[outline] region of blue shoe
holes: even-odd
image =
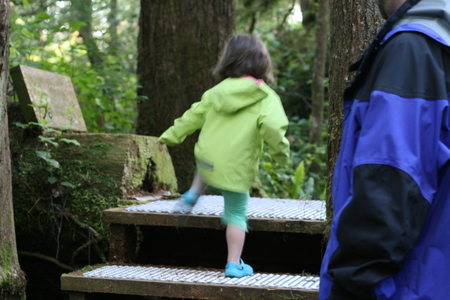
[[[192,188],[187,191],[177,200],[175,205],[174,208],[174,212],[180,212],[186,214],[187,214],[191,212],[193,207],[196,203],[199,197],[200,197],[200,193],[199,189],[195,188]]]
[[[249,276],[253,274],[253,268],[249,265],[244,263],[242,259],[240,261],[240,265],[237,264],[233,262],[229,263],[226,264],[225,269],[225,277],[231,277],[240,278],[245,276]]]
[[[179,200],[180,200],[186,205],[192,206],[193,207],[196,203],[198,199],[200,196],[200,191],[196,188],[191,188],[182,195]]]

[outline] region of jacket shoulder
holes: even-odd
[[[390,38],[381,48],[372,66],[364,85],[363,89],[357,97],[359,101],[369,101],[372,91],[377,90],[396,95],[405,98],[420,98],[428,100],[447,99],[446,81],[445,70],[444,56],[449,57],[448,49],[425,34],[416,32],[399,32]]]

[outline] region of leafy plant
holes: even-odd
[[[74,84],[80,105],[88,131],[95,132],[133,133],[136,114],[136,97],[137,81],[135,70],[137,51],[137,17],[138,3],[119,0],[119,5],[128,9],[118,13],[123,20],[116,29],[123,33],[116,36],[119,41],[109,42],[111,37],[106,33],[108,28],[104,21],[109,10],[105,9],[109,4],[99,1],[94,10],[93,21],[94,35],[99,36],[97,44],[104,60],[100,68],[95,68],[91,63],[88,56],[89,50],[80,36],[78,30],[87,23],[72,19],[70,7],[70,1],[50,2],[45,6],[46,0],[32,2],[15,1],[11,3],[11,31],[10,66],[21,64],[69,76]],[[109,48],[109,44],[115,45],[113,49]],[[111,50],[115,55],[107,55]]]
[[[265,192],[271,197],[302,199],[325,199],[326,147],[314,145],[309,143],[311,103],[311,82],[314,59],[314,31],[304,28],[301,22],[297,20],[293,22],[286,22],[289,17],[286,12],[292,12],[293,5],[299,5],[292,1],[274,1],[269,3],[237,1],[238,17],[238,32],[247,32],[251,29],[252,33],[260,37],[266,44],[273,61],[276,81],[272,87],[280,97],[290,122],[288,134],[291,141],[291,156],[292,164],[288,169],[282,168],[272,161],[266,148],[261,159],[259,177]],[[323,125],[323,145],[326,144],[326,124]]]
[[[281,167],[272,160],[266,148],[260,162],[260,167],[259,178],[265,191],[270,197],[279,198],[325,200],[325,189],[326,181],[324,177],[326,166],[326,150],[325,146],[317,147],[308,143],[307,139],[309,132],[309,121],[304,119],[291,118],[288,134],[291,141],[291,167],[287,169]],[[319,166],[319,172],[310,167],[314,164]]]
[[[42,134],[38,135],[38,139],[42,142],[45,147],[44,150],[36,150],[35,153],[37,157],[45,161],[47,165],[47,169],[50,175],[47,179],[51,184],[58,183],[55,173],[61,173],[62,169],[60,164],[57,160],[53,159],[52,153],[59,145],[62,142],[76,146],[80,146],[79,142],[73,139],[61,138],[62,132],[61,130],[69,130],[75,128],[71,125],[62,126],[60,131],[48,126],[52,122],[45,120],[45,118],[50,108],[49,104],[47,100],[48,96],[44,93],[39,92],[38,105],[30,104],[31,107],[36,108],[42,113],[38,114],[44,116],[37,122],[29,122],[27,125],[20,122],[16,122],[15,125],[23,129],[26,129],[33,126],[39,128]],[[63,181],[58,184],[68,187],[75,187],[72,183]],[[70,115],[70,108],[68,112]]]

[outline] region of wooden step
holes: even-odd
[[[197,203],[189,215],[178,213],[174,211],[176,200],[160,200],[124,208],[117,208],[105,210],[103,216],[105,223],[129,225],[160,226],[187,227],[201,228],[222,229],[223,227],[220,221],[220,216],[223,211],[223,196],[216,196],[206,195],[200,197]],[[250,231],[287,232],[317,234],[323,234],[325,225],[326,214],[325,205],[325,201],[309,200],[299,200],[256,198],[251,197],[249,201],[248,212],[248,226]]]
[[[71,296],[70,300],[77,299],[94,299],[95,293],[162,297],[196,299],[218,299],[222,300],[235,299],[318,299],[319,277],[284,274],[254,273],[253,275],[240,278],[228,278],[223,275],[223,270],[202,270],[198,269],[154,266],[108,265],[92,268],[62,275],[61,280],[61,289],[68,292]]]

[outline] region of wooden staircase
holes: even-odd
[[[115,208],[104,211],[104,222],[109,223],[111,231],[109,264],[92,266],[79,271],[62,275],[61,280],[61,288],[69,293],[71,300],[92,299],[112,299],[112,295],[123,295],[119,299],[128,299],[125,297],[164,297],[182,299],[317,299],[319,286],[318,269],[320,265],[322,240],[325,223],[325,202],[321,201],[251,198],[249,202],[248,219],[249,232],[243,254],[243,259],[255,269],[255,274],[241,278],[226,278],[223,274],[226,257],[226,245],[223,227],[220,222],[220,215],[223,209],[223,196],[202,196],[190,214],[186,215],[173,212],[175,200],[159,200],[123,208]]]

